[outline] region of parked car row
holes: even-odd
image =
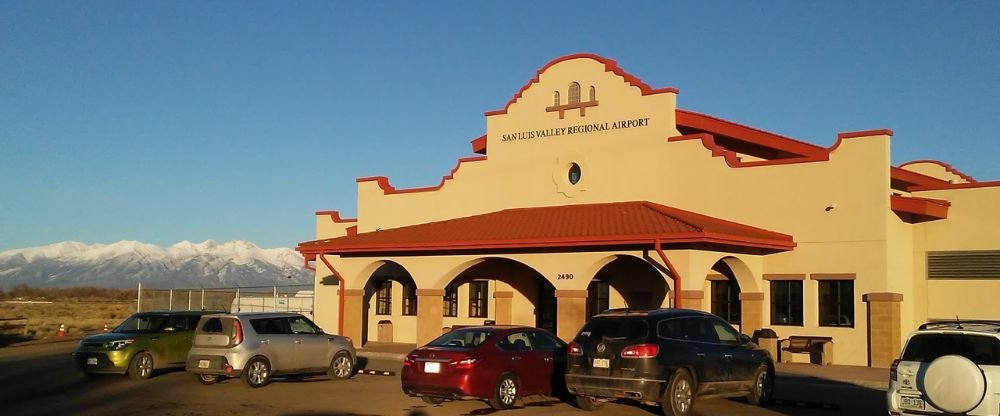
[[[135,379],[148,379],[156,369],[184,368],[204,384],[212,384],[227,378],[242,378],[250,387],[263,387],[276,375],[326,375],[335,380],[347,379],[353,374],[356,361],[356,352],[349,338],[325,333],[305,316],[295,313],[234,313],[195,311],[167,311],[136,313],[110,332],[83,338],[73,354],[78,368],[86,374],[125,374]]]
[[[487,326],[462,328],[445,334],[406,356],[400,380],[404,393],[434,404],[449,400],[483,400],[496,409],[510,409],[519,398],[529,395],[573,396],[580,409],[596,410],[609,400],[626,399],[659,405],[666,416],[691,414],[696,397],[746,397],[752,404],[766,404],[772,399],[774,390],[774,361],[768,352],[752,343],[748,337],[735,331],[730,324],[709,313],[682,309],[659,309],[639,312],[610,311],[591,318],[568,345],[542,329],[519,326]]]

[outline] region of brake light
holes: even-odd
[[[474,367],[480,360],[477,358],[468,358],[462,360],[450,362],[456,369],[470,369]]]
[[[657,356],[659,349],[658,345],[654,344],[639,344],[625,347],[619,355],[623,358],[652,358]]]
[[[579,356],[583,355],[583,351],[581,345],[575,342],[571,342],[573,343],[570,343],[567,349],[567,354],[570,355]]]
[[[243,341],[244,336],[241,323],[238,319],[234,319],[234,327],[233,325],[234,332],[233,337],[231,341],[233,346],[240,345]]]
[[[897,369],[899,364],[901,360],[899,359],[895,359],[892,363],[890,369],[890,380],[893,381],[897,381]]]
[[[404,367],[407,367],[412,366],[414,359],[410,356],[408,355],[404,357],[403,363]]]

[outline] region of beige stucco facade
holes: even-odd
[[[928,278],[927,252],[973,251],[990,253],[1000,249],[1000,183],[978,182],[945,164],[930,161],[891,166],[891,130],[839,134],[835,146],[824,148],[716,118],[677,109],[677,89],[652,89],[605,58],[578,54],[550,62],[501,109],[486,113],[486,134],[472,143],[478,156],[462,159],[439,184],[417,189],[395,189],[387,177],[358,178],[357,219],[342,219],[333,211],[317,211],[316,241],[298,247],[316,273],[316,320],[320,326],[350,335],[356,344],[368,341],[423,343],[451,327],[490,322],[548,326],[564,339],[571,338],[587,318],[596,279],[609,285],[605,307],[674,307],[677,280],[681,285],[680,306],[714,311],[713,281],[725,280],[740,293],[742,313],[734,324],[749,335],[762,327],[774,329],[780,338],[796,335],[832,336],[836,364],[887,366],[908,332],[929,319],[962,318],[999,319],[1000,309],[990,295],[1000,291],[1000,276]],[[421,251],[392,246],[391,240],[362,249],[351,240],[413,225],[433,228],[438,222],[514,209],[629,202],[645,201],[790,236],[794,247],[764,249],[748,239],[744,246],[711,242],[687,244],[640,243],[542,247],[532,242],[503,241],[504,249],[478,241],[449,241]],[[853,304],[853,315],[834,326],[821,325],[820,290],[831,282],[849,282],[854,292],[840,296]],[[782,308],[801,309],[801,325],[771,321],[776,281],[801,285],[801,306],[780,302]],[[470,317],[470,282],[487,281],[486,316]],[[392,281],[389,311],[376,311],[378,281]],[[442,316],[445,291],[452,283],[457,289],[457,316]],[[416,307],[407,316],[403,310],[404,287],[415,288]],[[569,173],[574,165],[580,169],[577,182]]]

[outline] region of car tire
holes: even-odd
[[[695,384],[689,372],[685,369],[677,369],[671,377],[664,392],[660,402],[662,411],[665,416],[686,416],[692,414],[695,396]]]
[[[246,384],[253,388],[258,388],[267,385],[270,380],[270,366],[268,360],[263,357],[258,356],[249,360],[243,370],[243,378]]]
[[[127,372],[130,378],[137,380],[142,380],[150,378],[153,372],[154,366],[153,356],[147,352],[140,352],[133,357],[129,364]]]
[[[766,364],[761,364],[754,373],[751,383],[750,393],[747,396],[748,402],[753,405],[761,406],[770,404],[773,397],[774,387],[774,378],[773,373]]]
[[[433,405],[437,405],[442,403],[446,400],[445,399],[437,397],[433,397],[423,396],[421,398],[425,403]]]
[[[598,410],[604,406],[605,402],[598,400],[592,396],[577,395],[575,398],[575,401],[578,408],[585,411],[594,411]]]
[[[519,388],[518,383],[513,374],[505,373],[499,377],[495,386],[493,395],[489,400],[489,404],[493,409],[500,410],[504,410],[512,408],[518,399]]]
[[[218,383],[222,377],[218,375],[202,374],[194,374],[201,384],[206,385],[210,385]]]
[[[345,380],[351,377],[354,372],[354,364],[351,359],[350,354],[344,351],[339,351],[334,357],[326,374],[333,380]]]

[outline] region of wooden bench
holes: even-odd
[[[794,336],[794,335],[779,341],[780,357],[780,362],[792,362],[793,353],[804,353],[809,354],[811,363],[825,365],[832,364],[833,358],[833,348],[832,337],[824,336]]]
[[[12,318],[0,318],[0,336],[10,336],[23,337],[27,336],[27,318],[23,317],[16,317]]]

